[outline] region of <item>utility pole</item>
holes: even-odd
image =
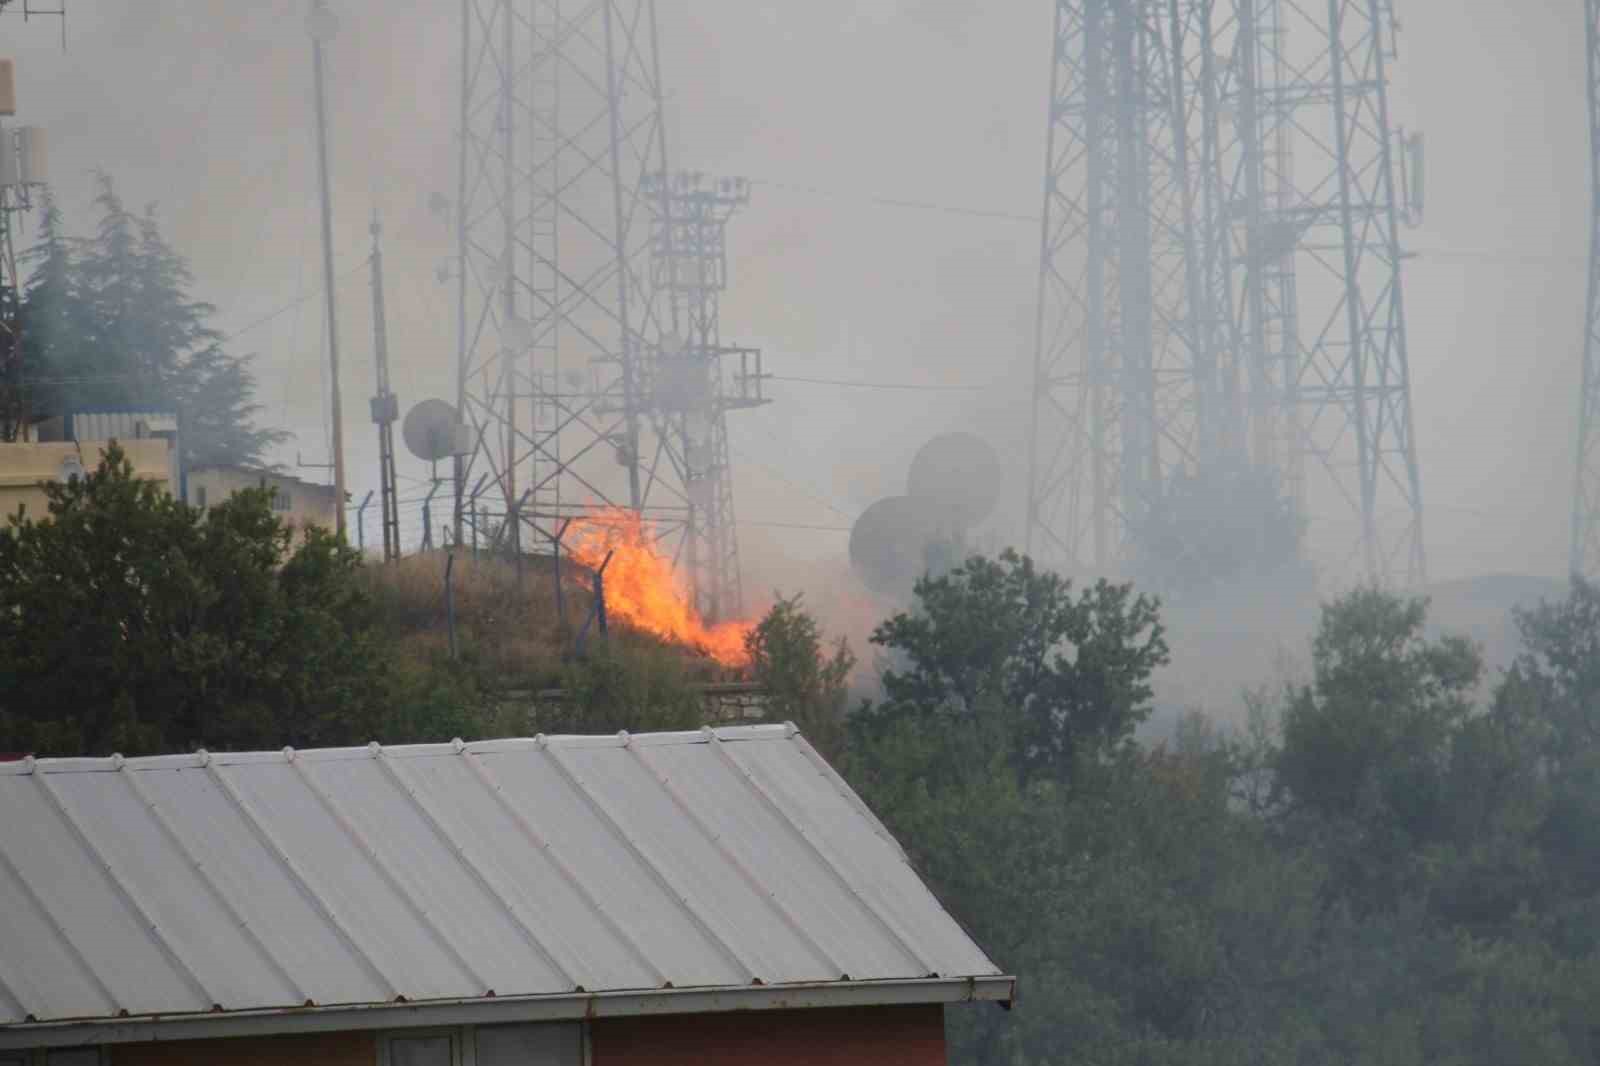
[[[1591,198],[1590,253],[1576,476],[1573,507],[1570,570],[1575,576],[1600,577],[1600,0],[1584,0],[1584,10],[1587,63]]]
[[[17,217],[33,207],[31,191],[47,181],[45,131],[40,127],[0,125],[0,440],[11,441],[25,439],[31,422],[25,376],[24,340],[21,318],[22,281],[16,265],[15,234]],[[0,116],[9,117],[16,115],[15,67],[12,59],[0,59]],[[61,0],[53,9],[35,10],[24,3],[20,11],[24,22],[35,16],[55,16],[61,20],[63,50],[66,46],[65,29],[66,0]],[[10,0],[0,0],[0,15],[19,13]]]
[[[373,296],[374,354],[376,366],[376,394],[371,401],[372,420],[377,424],[380,449],[380,478],[384,557],[386,563],[400,558],[398,505],[393,426],[399,415],[398,399],[391,388],[389,370],[381,240],[381,222],[375,208],[370,230],[373,242],[371,261],[371,280]]]
[[[321,213],[321,231],[329,347],[331,426],[337,521],[336,532],[341,539],[346,536],[345,502],[346,498],[339,363],[338,328],[332,242],[332,214],[327,135],[323,46],[337,35],[338,21],[324,0],[313,0],[307,26],[313,43],[314,84]]]

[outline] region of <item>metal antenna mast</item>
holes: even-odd
[[[1188,0],[1057,0],[1038,298],[1027,520],[1029,548],[1102,573],[1124,562],[1131,532],[1156,505],[1171,474],[1209,462],[1236,433],[1222,386],[1229,314],[1220,285],[1221,237],[1210,220],[1217,212],[1217,105],[1209,50],[1211,4]]]
[[[467,488],[487,473],[485,512],[503,522],[524,498],[523,521],[545,525],[569,505],[589,501],[641,510],[647,501],[641,459],[641,385],[662,308],[649,274],[651,208],[640,195],[642,177],[665,170],[665,142],[655,58],[653,4],[645,0],[607,0],[563,5],[559,0],[463,0],[459,181],[457,209],[458,409],[475,436],[474,450],[456,461],[454,520],[458,529],[480,509]],[[523,542],[520,527],[506,536],[514,548]]]
[[[386,563],[400,558],[400,541],[393,424],[399,417],[398,399],[391,387],[389,369],[381,239],[382,226],[375,209],[370,229],[373,243],[371,259],[371,280],[373,300],[374,352],[376,371],[376,394],[371,401],[372,420],[378,426],[381,498],[384,556]]]
[[[313,45],[313,74],[324,281],[327,320],[330,379],[331,443],[336,506],[335,513],[336,532],[341,539],[345,538],[347,521],[345,513],[346,497],[336,291],[332,244],[332,215],[325,94],[324,45],[334,39],[338,29],[338,19],[327,7],[326,0],[313,0],[307,26]]]
[[[687,517],[682,555],[699,614],[711,621],[743,612],[726,416],[728,411],[764,405],[760,351],[724,346],[720,335],[720,294],[727,286],[726,225],[734,213],[749,202],[749,183],[743,179],[711,178],[701,173],[679,173],[667,178],[647,175],[645,191],[661,207],[656,216],[655,284],[670,294],[674,332],[663,339],[655,373],[652,410],[656,430],[687,491]],[[723,364],[736,360],[730,374]]]
[[[723,413],[760,380],[759,368],[729,394],[722,381],[723,354],[717,324],[717,295],[726,280],[722,227],[748,191],[729,197],[726,183],[693,190],[669,180],[654,0],[463,0],[459,182],[457,203],[458,409],[474,435],[474,448],[455,463],[456,533],[480,514],[506,526],[501,541],[520,553],[528,524],[533,549],[543,550],[564,520],[597,505],[627,508],[652,521],[708,616],[737,604],[737,562]],[[703,371],[713,401],[688,416],[675,374],[685,357]]]
[[[1422,489],[1414,436],[1398,223],[1420,212],[1420,192],[1407,204],[1397,192],[1395,136],[1389,117],[1387,64],[1395,58],[1391,0],[1328,0],[1321,25],[1298,4],[1280,3],[1280,17],[1304,22],[1303,28],[1285,24],[1286,37],[1262,39],[1268,45],[1304,39],[1312,46],[1308,54],[1283,56],[1284,67],[1295,72],[1281,89],[1295,100],[1295,187],[1283,217],[1298,229],[1298,261],[1305,268],[1296,280],[1301,332],[1294,396],[1301,422],[1309,492],[1318,515],[1330,515],[1341,503],[1358,525],[1348,540],[1368,579],[1396,581],[1414,587],[1426,583]]]
[[[1570,567],[1573,574],[1593,577],[1600,573],[1600,0],[1583,0],[1588,61],[1588,108],[1591,157],[1591,211],[1590,256],[1583,374],[1580,401],[1580,417]]]
[[[1419,583],[1425,579],[1420,481],[1414,444],[1400,272],[1399,221],[1420,211],[1420,198],[1402,203],[1386,97],[1393,31],[1388,0],[1330,0],[1319,12],[1282,0],[1058,0],[1040,276],[1027,540],[1075,565],[1105,572],[1125,561],[1136,530],[1176,472],[1243,462],[1277,472],[1303,510],[1354,513],[1349,542],[1367,576]]]
[[[33,208],[32,190],[46,182],[47,142],[43,128],[31,126],[0,126],[0,440],[9,442],[27,438],[31,417],[26,379],[27,368],[22,318],[23,280],[19,272],[15,244],[21,215]],[[14,62],[8,58],[0,61],[0,117],[14,117],[17,107]],[[62,48],[66,48],[66,0],[51,6],[23,1],[20,12],[25,22],[38,15],[59,17],[62,28]],[[0,0],[0,15],[20,13],[13,0]]]

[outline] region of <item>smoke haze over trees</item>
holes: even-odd
[[[263,408],[255,400],[256,381],[245,358],[227,353],[223,336],[209,324],[216,309],[189,296],[194,281],[186,261],[163,237],[155,207],[138,216],[127,209],[109,176],[101,173],[95,205],[100,215],[93,237],[72,237],[53,197],[44,198],[37,241],[24,260],[30,270],[22,304],[29,403],[35,417],[81,411],[158,411],[178,414],[186,464],[256,465],[286,434],[254,425]]]
[[[1480,1064],[1593,1062],[1600,1042],[1592,1011],[1600,984],[1600,589],[1578,582],[1566,599],[1517,616],[1526,649],[1484,702],[1475,699],[1483,664],[1469,642],[1427,635],[1426,604],[1363,588],[1325,606],[1306,678],[1251,704],[1251,728],[1231,732],[1194,715],[1162,746],[1136,741],[1169,640],[1156,603],[1127,585],[1078,587],[1013,553],[971,559],[920,583],[914,605],[884,621],[873,635],[887,662],[880,696],[843,715],[849,649],[829,643],[797,599],[783,599],[749,639],[754,668],[778,707],[817,735],[955,913],[1023,986],[1017,1009],[951,1012],[951,1061],[966,1066],[1126,1063]],[[570,699],[552,712],[506,702],[508,665],[531,654],[490,644],[477,616],[504,616],[508,600],[465,598],[462,659],[453,662],[404,634],[406,614],[437,612],[431,593],[405,593],[401,568],[367,565],[321,532],[298,541],[272,517],[265,493],[247,492],[205,515],[163,495],[113,455],[92,474],[51,488],[51,512],[0,535],[0,748],[64,754],[432,740],[526,732],[529,726],[580,731],[693,727],[702,717],[687,659],[619,632],[586,659],[557,669]]]

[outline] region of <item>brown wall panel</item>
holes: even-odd
[[[946,1066],[942,1007],[933,1005],[677,1016],[604,1020],[593,1023],[593,1066]]]

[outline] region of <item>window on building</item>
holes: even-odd
[[[196,506],[204,509],[207,505],[207,490],[206,486],[202,485],[197,487],[196,492]]]
[[[380,1043],[380,1066],[461,1066],[468,1061],[480,1066],[583,1066],[583,1029],[579,1023],[548,1023],[475,1027],[469,1029],[421,1030],[388,1034]]]
[[[291,510],[291,499],[289,494],[280,489],[274,489],[271,501],[271,508],[274,511],[285,512]]]
[[[579,1024],[536,1024],[482,1027],[475,1030],[477,1066],[582,1066],[582,1030]]]
[[[460,1060],[457,1034],[453,1032],[430,1032],[415,1034],[399,1034],[389,1037],[386,1043],[387,1059],[385,1066],[457,1066]]]
[[[100,1049],[96,1047],[84,1048],[54,1049],[47,1052],[44,1058],[45,1066],[100,1066],[102,1059]]]

